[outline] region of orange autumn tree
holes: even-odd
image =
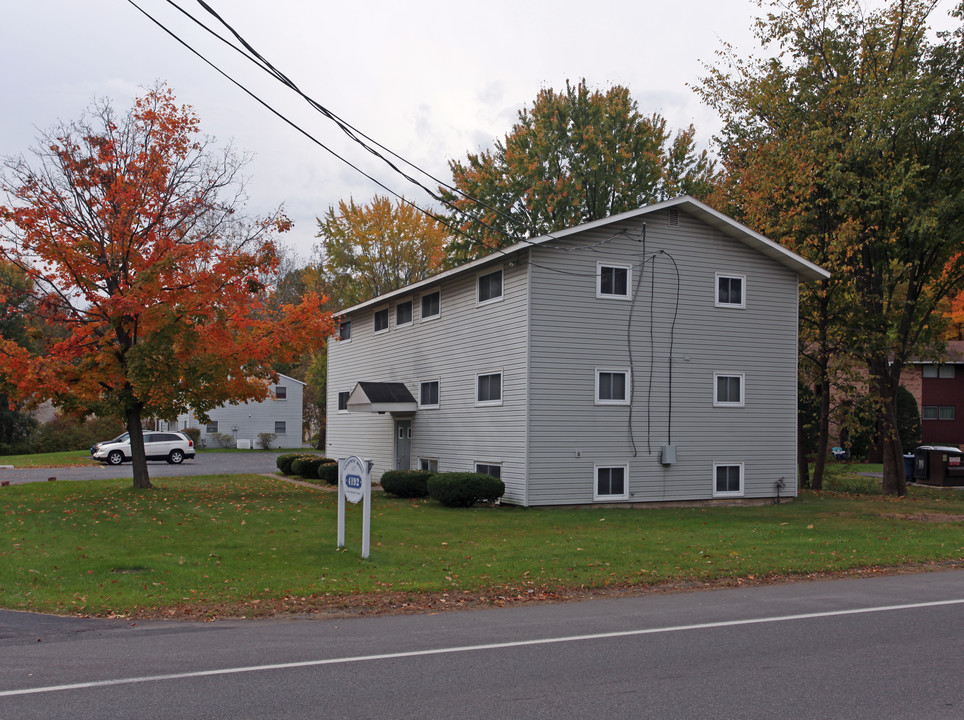
[[[242,216],[242,161],[230,149],[216,150],[212,140],[200,135],[198,118],[188,106],[178,106],[171,90],[159,85],[137,100],[127,114],[119,118],[108,101],[98,101],[82,119],[43,135],[33,151],[33,163],[22,157],[7,160],[0,181],[6,198],[0,199],[0,258],[16,266],[31,279],[35,313],[57,330],[32,349],[12,339],[0,340],[0,381],[6,381],[14,396],[37,401],[48,398],[65,411],[121,418],[131,435],[134,488],[150,487],[141,422],[150,417],[172,419],[189,407],[201,414],[226,402],[266,398],[273,365],[313,349],[330,333],[330,314],[319,310],[323,299],[311,293],[295,304],[275,304],[270,280],[279,260],[274,238],[291,225],[281,212],[257,220]]]

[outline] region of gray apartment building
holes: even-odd
[[[573,504],[743,500],[796,495],[798,284],[828,277],[829,273],[693,198],[685,196],[527,241],[340,312],[338,336],[328,344],[327,452],[330,457],[357,455],[374,459],[373,479],[388,469],[478,470],[497,475],[507,484],[503,502],[528,506]]]

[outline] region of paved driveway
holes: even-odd
[[[277,471],[276,460],[279,453],[253,451],[249,452],[207,452],[198,454],[194,460],[185,460],[181,465],[171,465],[164,461],[148,461],[148,468],[150,477],[179,477],[199,475],[248,473],[271,473]],[[118,466],[94,465],[87,467],[0,469],[0,481],[8,481],[12,484],[43,481],[55,476],[58,480],[80,480],[122,478],[132,479],[132,467],[129,462]]]

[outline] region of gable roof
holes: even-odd
[[[679,208],[795,272],[806,282],[830,278],[829,272],[687,194],[679,197],[615,215],[535,238],[521,241],[501,250],[420,281],[333,313],[337,317],[410,293],[420,288],[432,285],[448,278],[471,272],[501,256],[505,257],[532,246],[536,246],[582,232],[633,219],[673,207]]]

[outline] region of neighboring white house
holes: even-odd
[[[258,447],[259,433],[274,433],[277,437],[272,447],[291,448],[302,448],[302,431],[303,415],[302,402],[305,383],[285,375],[278,374],[279,382],[270,386],[271,394],[263,401],[224,405],[208,412],[209,422],[201,423],[192,411],[178,416],[176,423],[167,423],[163,429],[179,431],[193,426],[201,430],[201,438],[207,447],[217,447],[215,433],[233,437],[232,445]]]
[[[540,505],[743,499],[796,495],[798,283],[829,277],[827,272],[702,203],[685,196],[528,241],[339,312],[339,340],[328,343],[327,453],[331,458],[353,454],[374,459],[374,478],[389,469],[422,467],[444,471],[484,470],[506,482],[505,503]]]

